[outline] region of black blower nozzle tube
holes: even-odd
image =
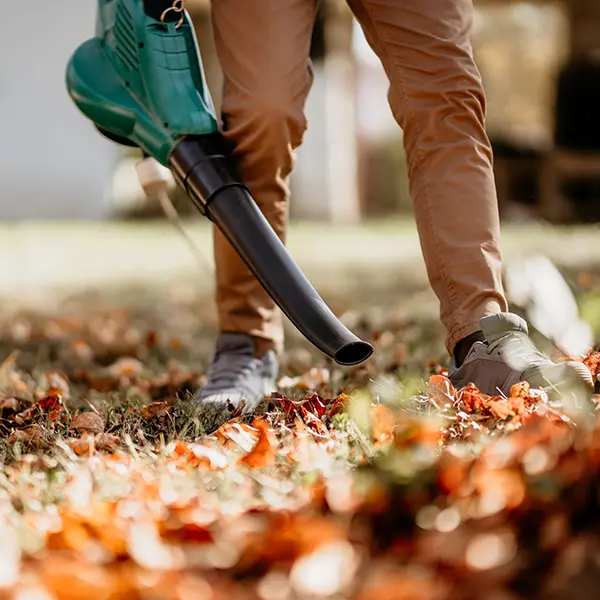
[[[338,320],[301,271],[252,198],[248,189],[235,177],[229,154],[224,147],[224,140],[220,135],[185,138],[173,151],[170,162],[174,176],[203,214],[213,221],[233,246],[265,289],[284,313],[303,335],[320,350],[340,364],[346,366],[356,365],[368,359],[373,354],[373,347],[353,334]]]

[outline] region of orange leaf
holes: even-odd
[[[252,426],[259,430],[259,437],[253,449],[246,455],[239,459],[239,464],[244,464],[251,468],[261,469],[272,465],[275,459],[275,451],[269,439],[269,425],[264,419],[258,418],[254,420]]]
[[[72,438],[64,440],[72,451],[79,456],[90,456],[94,453],[95,445],[94,437],[88,433],[84,433],[80,438]]]
[[[462,402],[466,411],[470,413],[474,412],[478,412],[485,408],[487,403],[493,398],[481,392],[473,383],[469,383],[466,387],[459,391],[457,395],[457,399]]]
[[[202,466],[212,470],[225,468],[228,464],[225,456],[217,450],[200,444],[193,444],[181,441],[177,441],[173,450],[173,454],[179,458],[182,463],[198,467]]]
[[[343,411],[348,401],[349,397],[343,393],[342,393],[330,402],[327,408],[326,416],[329,418]]]
[[[582,362],[587,366],[591,373],[594,380],[595,380],[597,375],[600,374],[600,352],[594,352],[586,357]]]
[[[378,405],[371,408],[370,415],[372,434],[373,439],[378,443],[383,443],[392,439],[396,424],[395,416],[391,410],[382,405]]]
[[[515,416],[515,412],[512,407],[510,402],[504,399],[500,399],[496,400],[490,400],[488,404],[489,409],[491,413],[494,417],[498,419],[505,420],[510,416]]]
[[[237,445],[250,449],[255,441],[258,437],[258,430],[246,424],[233,422],[230,420],[222,425],[216,432],[215,435],[219,442],[229,448],[233,448]]]

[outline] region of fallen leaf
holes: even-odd
[[[143,363],[138,359],[130,357],[122,357],[106,369],[106,372],[110,375],[116,378],[125,377],[131,377],[140,374],[144,369]]]
[[[600,352],[594,352],[586,357],[582,362],[587,366],[591,373],[595,382],[597,376],[600,374]]]
[[[159,402],[155,402],[149,405],[142,407],[141,413],[144,418],[148,420],[158,418],[163,418],[169,414],[173,411],[173,406],[170,406],[168,402],[164,401]]]
[[[377,405],[372,407],[370,411],[371,433],[373,439],[380,444],[393,439],[393,436],[396,424],[395,416],[390,409],[382,405]]]
[[[98,414],[92,411],[88,411],[75,415],[70,424],[69,430],[76,430],[82,433],[100,433],[104,430],[105,424],[104,419]]]
[[[43,434],[43,429],[38,424],[32,424],[20,430],[13,431],[9,437],[8,441],[12,444],[18,442],[24,445],[31,445],[39,448],[45,445],[45,440]]]
[[[455,399],[456,391],[454,387],[448,378],[438,374],[433,374],[429,379],[427,389],[428,397],[439,407],[449,403],[454,403]]]
[[[490,397],[479,391],[479,390],[473,383],[469,383],[466,387],[460,390],[457,395],[457,402],[463,406],[467,413],[477,412],[483,409],[486,401]]]
[[[238,445],[246,451],[249,451],[253,446],[258,438],[259,433],[257,429],[244,423],[239,423],[227,421],[214,434],[219,442],[229,448],[232,448]]]
[[[158,344],[158,334],[156,330],[149,330],[146,335],[145,341],[145,345],[149,348],[153,348],[157,346]]]
[[[32,420],[35,415],[37,411],[37,407],[35,405],[30,407],[15,415],[14,420],[18,425],[23,425],[28,422]]]
[[[81,338],[76,338],[78,339],[73,340],[70,346],[71,352],[80,360],[86,362],[91,362],[94,357],[94,351],[85,339]]]
[[[212,470],[224,468],[229,464],[224,454],[216,449],[200,444],[194,444],[181,441],[177,441],[174,445],[173,450],[173,454],[186,464],[196,467],[203,466]]]
[[[487,404],[487,406],[494,417],[502,420],[506,420],[509,417],[515,416],[515,412],[512,407],[510,402],[508,400],[501,398],[497,400],[490,400]]]
[[[53,371],[48,371],[42,377],[40,383],[41,388],[45,391],[45,396],[59,396],[63,399],[68,399],[70,396],[70,386],[67,377],[61,373]]]
[[[100,433],[95,436],[94,441],[97,449],[100,450],[112,452],[114,450],[120,445],[120,441],[117,435],[106,433]]]
[[[16,398],[13,397],[9,398],[4,398],[0,399],[0,410],[17,411],[20,407],[20,402]]]
[[[326,414],[327,420],[333,416],[342,412],[345,408],[348,402],[349,398],[346,394],[342,393],[330,402],[327,408]]]
[[[17,360],[20,355],[20,351],[15,349],[0,365],[0,387],[3,389],[7,387],[10,383],[9,378],[10,374],[14,372],[16,368],[16,364]]]
[[[260,469],[265,468],[273,464],[275,459],[275,451],[269,439],[269,425],[264,419],[258,418],[253,421],[252,426],[259,430],[259,437],[255,445],[252,450],[237,461],[241,464],[244,464],[253,469]]]
[[[80,438],[66,438],[65,443],[79,456],[89,456],[93,455],[95,448],[95,443],[94,436],[88,433],[84,433]]]
[[[38,403],[39,408],[45,413],[48,414],[49,420],[52,422],[56,420],[59,416],[63,408],[62,402],[60,396],[56,394],[52,394],[44,397],[39,400]]]

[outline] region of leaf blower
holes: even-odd
[[[230,151],[221,135],[212,100],[207,87],[194,29],[182,0],[98,0],[96,36],[82,44],[70,59],[67,69],[66,81],[69,95],[81,112],[93,122],[100,133],[115,142],[141,149],[144,154],[172,171],[174,177],[198,209],[220,229],[270,296],[302,334],[316,347],[341,365],[356,365],[368,359],[373,353],[373,347],[350,332],[334,315],[296,264],[254,201],[249,190],[236,174]]]

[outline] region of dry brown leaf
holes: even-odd
[[[155,402],[149,405],[142,407],[141,412],[142,416],[146,419],[162,418],[166,416],[173,411],[173,406],[170,406],[165,400],[160,402]]]
[[[5,388],[10,382],[9,377],[11,373],[15,371],[16,366],[16,362],[20,354],[20,350],[14,350],[0,365],[0,387]]]
[[[104,430],[105,424],[104,420],[98,413],[91,411],[80,413],[74,416],[69,427],[69,430],[75,430],[81,433],[100,433]]]
[[[76,338],[78,339],[73,340],[70,346],[71,352],[80,360],[86,362],[91,362],[94,357],[94,351],[85,339],[81,338]]]
[[[49,371],[42,376],[40,383],[41,388],[45,391],[45,396],[59,396],[63,399],[67,400],[70,396],[70,386],[67,377],[61,373],[53,371]]]
[[[135,358],[129,357],[122,357],[106,369],[106,372],[110,375],[116,378],[125,377],[131,377],[139,374],[144,370],[144,366],[142,362]]]
[[[32,424],[22,429],[13,431],[7,440],[12,444],[19,442],[24,445],[31,445],[38,448],[44,446],[45,442],[43,434],[43,429],[38,424]]]
[[[20,407],[20,403],[14,396],[9,398],[4,398],[0,399],[0,410],[4,410],[17,411]]]
[[[448,378],[438,374],[433,374],[429,380],[427,390],[429,397],[437,407],[442,407],[448,403],[452,404],[455,400],[456,390]]]
[[[15,415],[14,420],[18,425],[23,425],[28,422],[32,420],[37,410],[37,408],[35,405],[30,407]]]
[[[269,425],[264,419],[258,418],[253,421],[252,426],[259,430],[259,437],[253,449],[246,455],[239,459],[239,464],[244,464],[251,468],[260,469],[265,468],[273,464],[275,457],[275,451],[269,439]]]
[[[99,450],[111,452],[119,446],[120,441],[117,435],[106,433],[100,433],[95,436],[94,441],[97,449]]]

